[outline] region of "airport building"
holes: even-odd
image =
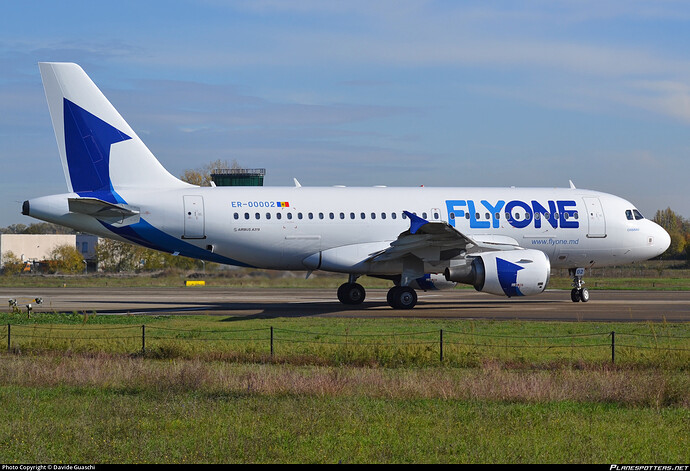
[[[49,259],[52,251],[59,246],[68,245],[76,247],[88,263],[95,263],[95,254],[98,237],[86,234],[0,234],[0,269],[4,265],[7,254],[10,252],[29,266]]]

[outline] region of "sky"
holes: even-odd
[[[690,2],[670,0],[647,1],[627,0],[461,1],[377,0],[117,1],[3,2],[0,22],[0,226],[39,222],[20,214],[22,200],[67,191],[37,63],[41,61],[78,62],[167,169],[176,176],[216,160],[234,161],[246,168],[267,168],[266,186],[292,186],[294,177],[304,186],[413,186],[568,187],[570,179],[577,187],[612,193],[632,201],[647,217],[667,207],[690,218]]]

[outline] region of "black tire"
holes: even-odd
[[[354,305],[361,304],[364,300],[366,296],[365,290],[360,284],[356,283],[344,283],[338,288],[337,295],[340,302],[347,305]]]
[[[590,296],[587,288],[583,288],[579,290],[580,301],[582,302],[586,302],[589,301]]]
[[[387,302],[391,307],[396,308],[395,303],[395,299],[397,292],[400,288],[399,286],[392,286],[387,293]]]
[[[398,309],[412,309],[416,305],[417,301],[417,295],[414,289],[407,287],[395,287],[389,291],[389,296],[392,302],[393,303],[389,302],[393,308]]]
[[[581,295],[580,290],[574,288],[574,289],[571,290],[571,299],[573,302],[577,302],[581,301]]]

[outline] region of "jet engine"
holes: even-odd
[[[459,266],[452,266],[446,269],[444,274],[446,280],[473,285],[477,291],[510,297],[535,295],[544,291],[548,283],[550,275],[550,262],[546,254],[540,251],[527,249],[529,250],[517,250],[488,252],[477,254],[470,263]]]

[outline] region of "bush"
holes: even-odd
[[[84,272],[85,265],[83,256],[74,246],[68,245],[62,245],[54,248],[50,254],[49,271],[52,273],[75,274]]]
[[[3,265],[2,273],[5,275],[16,275],[21,274],[24,269],[25,263],[17,256],[11,251],[7,251],[2,257]]]

